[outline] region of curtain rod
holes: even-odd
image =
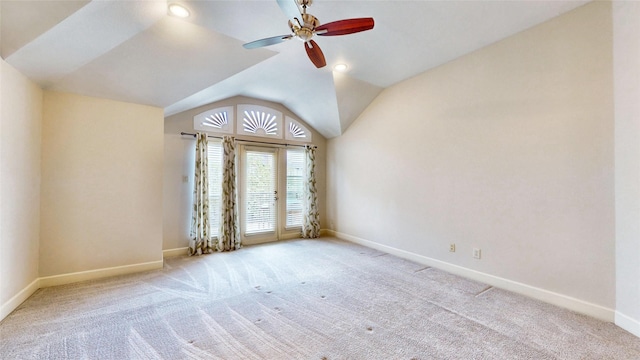
[[[306,145],[281,143],[275,143],[259,141],[249,140],[237,140],[237,141],[263,144],[274,145],[290,146],[299,147],[305,147]],[[193,133],[182,132],[179,134],[185,136],[183,135],[191,136],[195,137],[197,135]],[[207,137],[211,138],[222,139],[222,137],[220,136],[207,135]],[[309,145],[313,147],[317,149],[317,146],[313,145]]]

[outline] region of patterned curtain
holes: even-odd
[[[241,247],[241,241],[238,223],[239,219],[238,214],[238,207],[236,185],[235,146],[234,138],[229,136],[224,136],[222,141],[223,153],[223,167],[222,182],[221,205],[221,215],[218,241],[216,247],[216,251],[225,251],[236,250]]]
[[[203,133],[196,133],[196,154],[193,203],[192,217],[189,247],[189,255],[200,255],[206,253],[211,253],[213,249],[212,242],[210,237],[209,218],[208,169],[208,163],[207,148],[208,146],[207,135]]]
[[[302,228],[302,238],[318,238],[320,234],[320,230],[318,204],[317,195],[315,175],[315,147],[307,145],[305,148],[305,153],[306,167],[304,183],[303,221]]]

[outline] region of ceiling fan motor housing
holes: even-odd
[[[313,37],[315,28],[320,25],[319,20],[314,16],[310,14],[302,14],[303,25],[301,27],[298,21],[295,23],[289,21],[289,25],[292,31],[296,37],[300,40],[305,42],[309,40]]]

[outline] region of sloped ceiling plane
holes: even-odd
[[[308,9],[322,24],[342,19],[369,17],[375,18],[375,28],[346,36],[318,37],[314,39],[323,50],[327,66],[318,69],[309,61],[301,42],[296,39],[257,49],[244,49],[244,43],[274,35],[290,33],[288,18],[275,0],[246,1],[146,0],[63,0],[59,1],[1,0],[0,5],[0,54],[7,62],[44,88],[161,107],[167,116],[213,102],[240,95],[283,104],[329,139],[341,135],[377,95],[387,87],[545,21],[582,5],[588,1],[410,1],[316,0]],[[168,13],[168,5],[175,2],[182,4],[191,14],[186,18],[177,18]],[[347,65],[347,72],[336,72],[332,67],[340,62]]]

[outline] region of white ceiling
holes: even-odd
[[[343,36],[315,38],[327,58],[327,67],[317,70],[306,56],[302,42],[293,40],[265,48],[246,50],[241,46],[245,42],[288,33],[287,19],[274,0],[247,1],[243,0],[180,0],[192,13],[188,19],[177,19],[166,14],[167,0],[60,0],[0,0],[0,52],[5,60],[44,88],[162,107],[168,115],[234,96],[241,95],[280,103],[287,107],[328,138],[342,134],[353,121],[384,88],[533,26],[582,5],[589,1],[515,1],[413,1],[316,0],[308,11],[324,23],[347,18],[370,17],[375,18],[375,29],[365,32]],[[347,73],[334,73],[331,67],[340,61],[350,65]]]

